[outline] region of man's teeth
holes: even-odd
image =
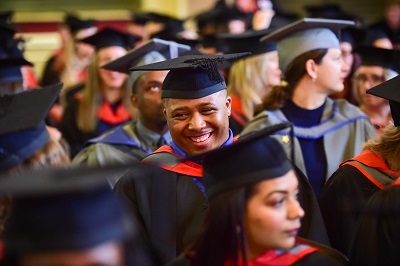
[[[192,141],[197,142],[197,143],[202,142],[208,139],[210,135],[211,134],[207,134],[202,136],[194,138],[192,136],[191,140],[192,138]]]

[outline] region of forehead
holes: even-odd
[[[362,65],[357,69],[357,73],[360,74],[368,74],[366,73],[381,74],[379,75],[383,74],[384,70],[384,68],[380,66],[374,66]]]
[[[196,99],[179,99],[171,98],[165,99],[165,107],[167,111],[173,111],[177,109],[186,108],[184,109],[196,108],[199,106],[210,105],[214,105],[218,106],[224,104],[225,104],[226,96],[226,90],[221,90],[223,91],[220,91],[204,97]]]
[[[145,73],[140,76],[140,80],[146,82],[154,81],[159,82],[163,82],[168,72],[169,71],[146,71]]]
[[[294,190],[298,188],[298,181],[294,171],[292,170],[291,170],[283,176],[270,179],[262,181],[258,184],[257,185],[257,190],[259,194],[266,194],[270,193],[274,191],[289,191]]]

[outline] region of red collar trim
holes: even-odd
[[[97,110],[97,117],[101,120],[110,124],[120,124],[127,121],[131,118],[131,114],[129,110],[124,107],[122,103],[118,105],[118,106],[115,113],[113,111],[109,103],[104,102],[101,107]]]
[[[347,162],[352,160],[357,161],[378,170],[394,176],[399,176],[400,174],[398,172],[391,170],[383,158],[374,152],[369,150],[365,150],[367,151],[364,151],[359,155],[353,158],[342,163],[340,166],[344,165]]]

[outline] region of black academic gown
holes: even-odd
[[[133,260],[136,265],[162,265],[172,260],[184,250],[189,244],[193,242],[203,223],[208,207],[208,200],[193,179],[189,170],[187,174],[185,174],[159,168],[157,172],[149,175],[143,172],[139,172],[132,168],[118,181],[113,190],[125,199],[129,206],[134,216],[135,223],[138,229],[138,238],[148,246],[148,251],[141,254],[135,254]],[[192,169],[196,171],[200,169]]]
[[[350,245],[353,237],[360,212],[364,209],[369,198],[380,189],[365,177],[362,173],[352,166],[346,165],[341,167],[331,176],[323,189],[319,203],[321,211],[332,247],[340,251],[346,255],[348,254]]]

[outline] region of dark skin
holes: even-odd
[[[161,135],[168,130],[168,126],[165,118],[163,112],[164,107],[161,98],[161,90],[162,84],[168,71],[149,71],[139,77],[135,84],[136,88],[136,92],[132,93],[131,99],[132,105],[139,110],[139,119],[144,126],[148,129]]]

